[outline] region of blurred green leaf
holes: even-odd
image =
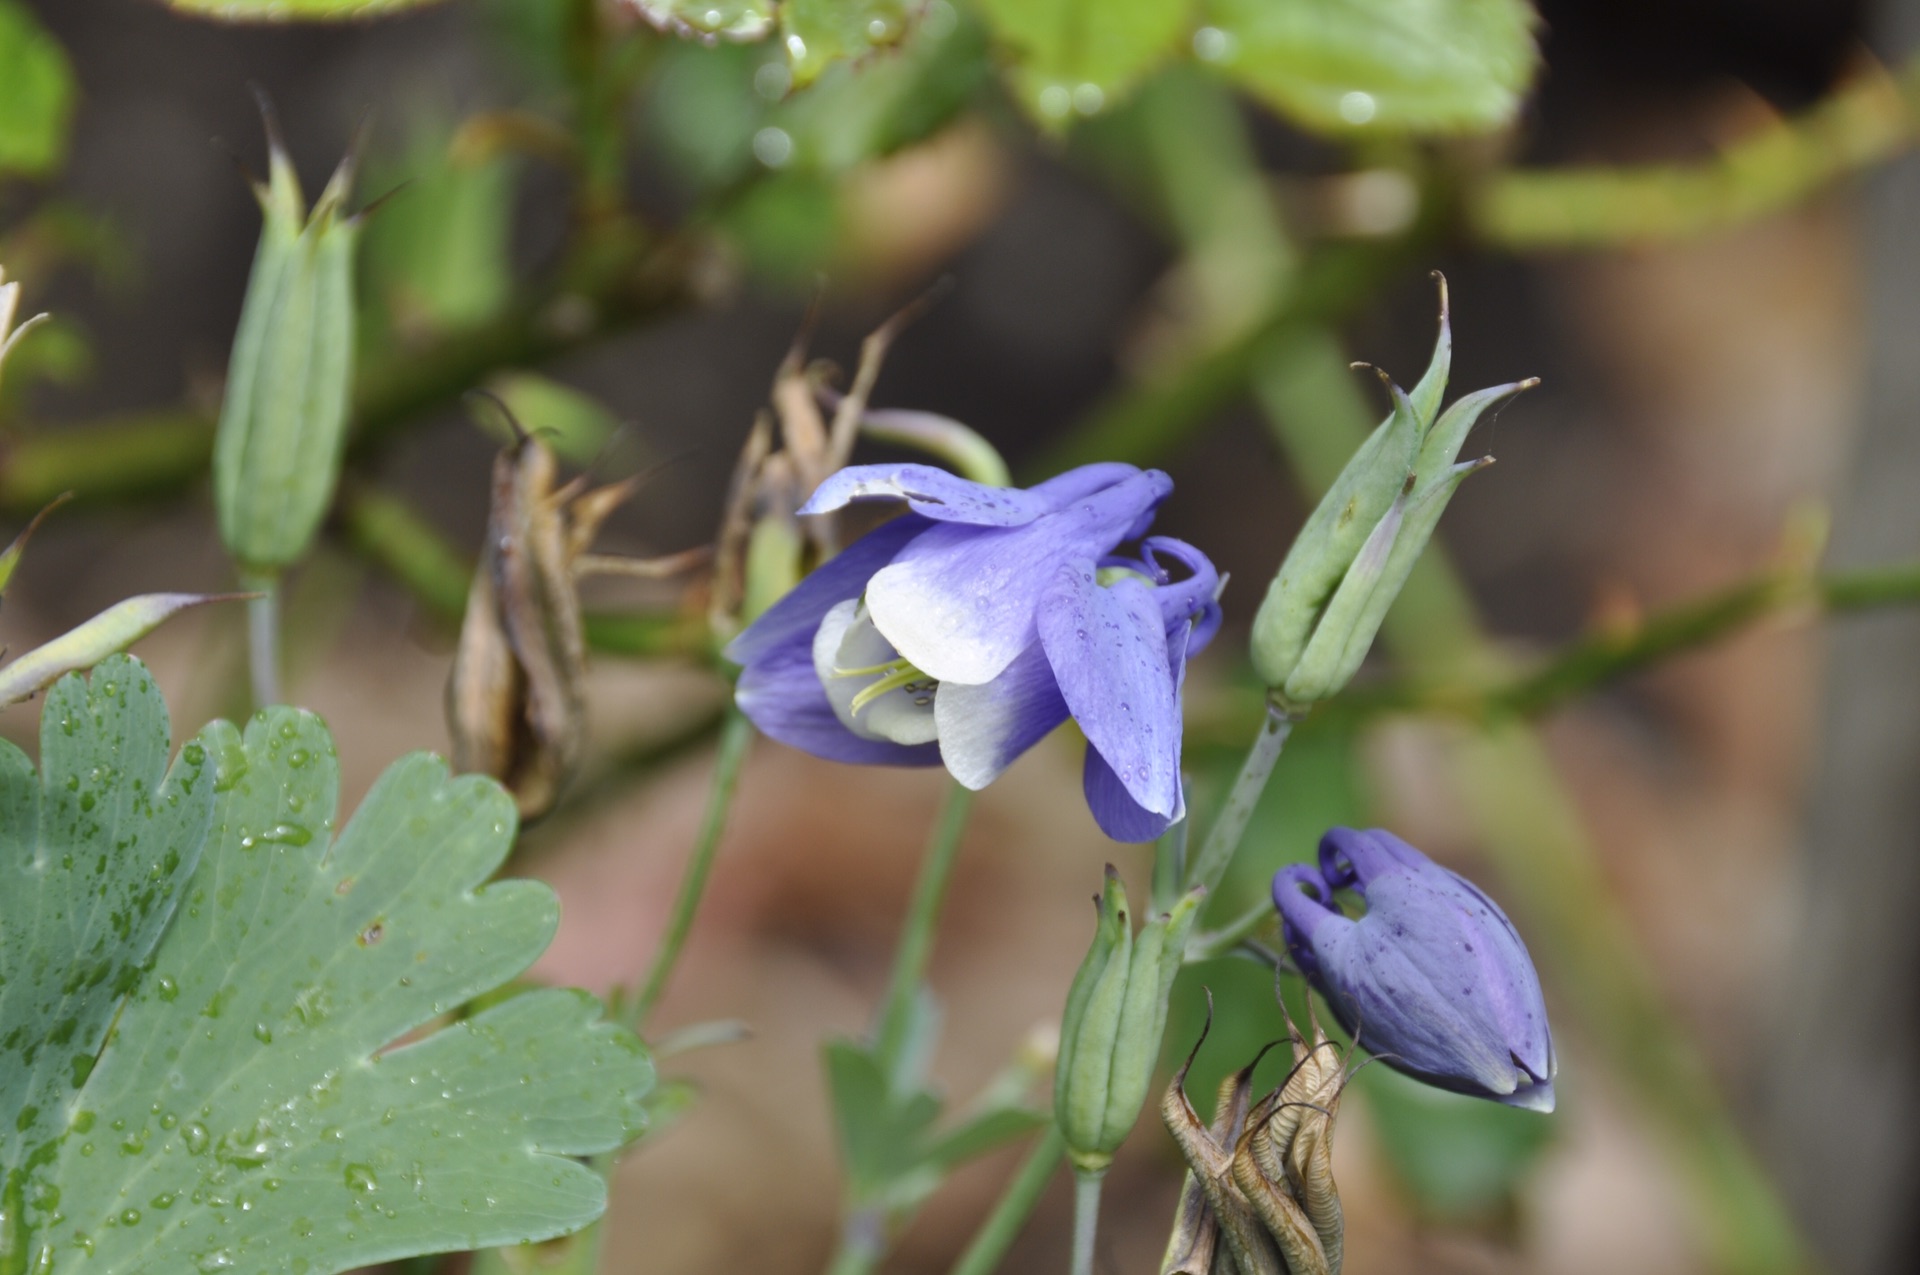
[[[1203,26],[1193,40],[1196,55],[1299,124],[1323,132],[1480,132],[1510,122],[1538,61],[1532,36],[1535,14],[1523,0],[1202,0]]]
[[[659,148],[667,168],[694,194],[706,194],[739,180],[756,165],[751,144],[772,105],[767,94],[760,90],[757,74],[763,67],[781,68],[768,49],[726,44],[675,43],[663,48],[638,102],[637,123],[651,143]],[[779,86],[770,86],[777,97]]]
[[[363,325],[365,340],[378,343],[392,328],[411,336],[474,325],[493,315],[506,300],[511,287],[508,259],[513,187],[512,164],[502,155],[474,158],[457,153],[443,130],[421,129],[403,156],[371,165],[363,189],[398,189],[367,221],[363,263],[367,300],[383,302],[374,318],[383,322]]]
[[[825,175],[805,171],[776,173],[746,189],[739,198],[728,205],[718,226],[745,259],[750,270],[767,282],[788,287],[808,287],[832,257],[840,239],[841,212],[836,185]]]
[[[17,0],[0,0],[0,176],[46,177],[56,169],[64,156],[76,89],[74,76],[63,48]]]
[[[0,744],[0,1110],[19,1114],[0,1160],[0,1271],[305,1271],[321,1275],[408,1255],[551,1237],[580,1228],[604,1210],[605,1183],[573,1157],[612,1149],[638,1128],[652,1065],[633,1036],[606,1023],[584,992],[535,991],[429,1032],[426,1024],[526,968],[552,938],[558,911],[550,890],[529,881],[488,882],[512,841],[513,803],[490,780],[449,777],[443,761],[418,753],[391,766],[337,839],[333,834],[339,775],[331,738],[316,716],[282,707],[258,714],[245,732],[216,721],[168,765],[168,716],[151,678],[136,661],[119,657],[53,688],[42,716],[41,775],[18,748]]]
[[[704,39],[719,38],[731,41],[751,41],[765,37],[772,29],[777,0],[626,0],[640,15],[655,27],[687,38]]]
[[[1046,125],[1061,126],[1075,114],[1093,115],[1111,103],[1179,45],[1193,7],[1193,0],[978,0],[996,39],[1014,56],[1009,75],[1020,101]]]
[[[221,21],[241,23],[299,21],[338,21],[373,17],[439,3],[443,0],[161,0],[172,8]]]
[[[899,42],[927,7],[925,0],[783,0],[779,13],[783,41],[795,87],[810,85],[827,67],[838,61],[859,59],[876,50]]]
[[[825,1046],[825,1061],[829,1090],[851,1196],[862,1201],[880,1196],[889,1184],[912,1170],[921,1153],[922,1143],[940,1111],[939,1098],[920,1088],[897,1094],[883,1066],[868,1047],[852,1041],[835,1040]]]
[[[494,377],[487,387],[500,397],[522,427],[549,445],[556,455],[579,467],[589,466],[599,458],[619,428],[618,420],[597,400],[576,389],[536,373],[515,372]],[[484,429],[504,447],[516,441],[510,427],[497,411],[483,410],[474,413]]]
[[[1553,1139],[1556,1123],[1535,1113],[1435,1089],[1381,1066],[1364,1067],[1356,1077],[1379,1141],[1396,1174],[1421,1213],[1445,1220],[1459,1221],[1498,1215],[1512,1203],[1512,1198]]]
[[[943,0],[937,0],[894,52],[859,65],[842,64],[828,68],[811,88],[788,97],[768,115],[768,125],[785,131],[792,143],[791,166],[843,171],[869,159],[886,155],[931,136],[959,115],[991,72],[985,27],[970,14],[963,15]]]

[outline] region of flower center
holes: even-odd
[[[856,716],[877,698],[896,689],[905,690],[916,706],[924,708],[931,704],[939,685],[939,681],[928,676],[904,658],[900,657],[880,664],[851,669],[834,666],[834,677],[855,677],[872,676],[876,679],[854,694],[848,711]]]

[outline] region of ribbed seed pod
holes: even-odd
[[[333,498],[343,449],[352,376],[354,333],[353,259],[360,232],[359,220],[344,213],[353,178],[354,156],[344,159],[309,214],[292,165],[276,135],[272,137],[269,181],[255,186],[264,221],[232,352],[214,454],[215,499],[221,534],[232,556],[251,574],[270,575],[302,558]]]

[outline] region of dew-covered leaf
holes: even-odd
[[[373,17],[438,3],[442,0],[162,0],[171,7],[192,14],[229,22],[333,21]]]
[[[996,39],[1011,53],[1010,80],[1024,104],[1045,123],[1058,126],[1075,114],[1095,114],[1113,101],[1178,45],[1193,8],[1193,0],[981,0],[981,6]]]
[[[761,39],[771,32],[778,0],[623,0],[656,28],[688,38],[708,40],[717,38],[743,42]]]
[[[45,176],[58,167],[64,155],[75,92],[74,76],[63,49],[18,0],[0,0],[0,176],[14,174],[31,177]]]
[[[599,1021],[599,1006],[581,992],[534,990],[453,1022],[444,1016],[523,971],[549,942],[558,916],[553,895],[535,882],[485,882],[506,855],[515,827],[512,801],[490,780],[450,777],[440,760],[418,753],[392,765],[336,839],[337,768],[331,738],[317,717],[287,708],[259,714],[245,730],[214,722],[164,777],[168,730],[164,705],[138,662],[118,657],[50,691],[42,723],[43,778],[11,745],[0,749],[0,1042],[0,1115],[20,1136],[1,1143],[0,1270],[43,1272],[337,1271],[415,1254],[554,1237],[583,1227],[604,1209],[604,1184],[574,1157],[612,1149],[638,1128],[652,1067],[632,1035]]]
[[[807,86],[834,62],[857,59],[901,40],[927,7],[927,0],[784,0],[778,12],[782,37],[795,86]]]
[[[1532,35],[1535,14],[1526,0],[1201,0],[1202,26],[1193,39],[1195,54],[1298,123],[1321,131],[1472,132],[1500,127],[1512,118],[1537,62]]]

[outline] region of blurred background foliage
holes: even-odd
[[[258,213],[229,162],[262,171],[251,83],[274,100],[310,190],[353,147],[363,150],[358,372],[347,467],[325,537],[286,595],[290,696],[324,711],[365,772],[416,746],[445,746],[438,704],[477,546],[498,422],[466,419],[461,396],[484,385],[547,436],[566,463],[609,476],[652,470],[609,539],[662,553],[711,540],[734,457],[812,300],[814,352],[848,361],[878,320],[950,278],[953,289],[894,344],[876,400],[967,421],[1032,476],[1094,458],[1167,467],[1179,485],[1163,521],[1234,573],[1229,626],[1189,684],[1190,764],[1199,810],[1223,792],[1261,709],[1234,636],[1310,501],[1382,408],[1345,364],[1363,357],[1405,377],[1422,364],[1443,268],[1453,285],[1458,385],[1540,375],[1547,381],[1508,415],[1481,427],[1502,463],[1475,481],[1391,617],[1374,677],[1296,735],[1206,926],[1255,917],[1276,866],[1308,856],[1329,823],[1385,823],[1494,882],[1548,979],[1565,1053],[1562,1114],[1550,1122],[1362,1072],[1360,1116],[1342,1123],[1354,1270],[1554,1271],[1912,1269],[1920,1025],[1907,980],[1920,817],[1909,800],[1862,801],[1841,778],[1920,761],[1920,646],[1899,607],[1920,597],[1910,421],[1915,6],[1893,0],[0,0],[0,261],[56,319],[21,344],[0,387],[0,506],[16,524],[66,489],[79,497],[45,532],[8,601],[9,643],[146,588],[226,587],[206,481],[222,375]],[[605,1240],[612,1269],[816,1269],[834,1242],[833,1141],[816,1050],[822,1022],[854,1031],[883,978],[888,944],[939,784],[921,776],[849,775],[763,746],[750,761],[736,822],[669,1021],[737,1016],[760,1034],[685,1060],[705,1097],[631,1159]],[[595,648],[588,769],[553,818],[523,839],[526,868],[553,879],[568,904],[545,975],[599,987],[630,980],[664,924],[725,694],[698,589],[616,582],[590,595]],[[981,802],[934,967],[948,1025],[933,1072],[970,1094],[1048,1018],[1084,945],[1084,898],[1114,856],[1130,874],[1141,854],[1107,844],[1059,793],[1078,768],[1072,738],[1024,763]],[[1236,957],[1183,974],[1169,1033],[1176,1061],[1196,1038],[1210,987],[1216,1021],[1190,1088],[1204,1096],[1276,1027],[1270,973]],[[200,617],[148,643],[182,721],[244,710],[244,649],[233,617]],[[1155,1259],[1177,1186],[1170,1145],[1144,1123],[1109,1185],[1108,1266],[1133,1270]],[[900,1239],[898,1270],[945,1269],[1011,1168],[1012,1151],[959,1171]],[[1819,610],[1879,614],[1834,622],[1870,636],[1824,699]],[[1066,1205],[1050,1196],[1008,1269],[1057,1267]],[[222,25],[218,17],[374,17],[383,21]],[[30,710],[9,715],[11,737],[31,736]]]

